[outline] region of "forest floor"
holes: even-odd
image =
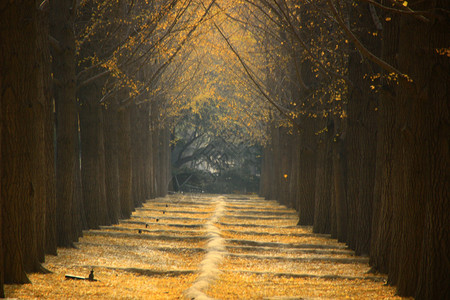
[[[99,230],[88,230],[76,245],[79,249],[58,249],[58,256],[47,256],[45,266],[52,274],[29,274],[32,284],[5,286],[6,297],[22,299],[248,299],[402,299],[395,295],[395,288],[385,285],[386,276],[369,274],[368,258],[358,257],[343,244],[338,243],[327,235],[312,234],[312,228],[295,226],[298,220],[295,212],[273,201],[267,201],[255,196],[225,195],[178,194],[150,200],[134,212],[131,219],[121,221],[118,225],[104,226]],[[66,274],[87,277],[93,268],[95,281],[65,279]]]

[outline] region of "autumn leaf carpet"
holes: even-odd
[[[117,225],[102,227],[98,230],[87,231],[77,244],[77,249],[58,249],[58,256],[47,256],[44,266],[54,273],[48,274],[29,274],[32,284],[20,285],[6,285],[6,295],[11,298],[28,299],[344,299],[400,299],[395,293],[395,289],[385,285],[385,276],[369,274],[368,258],[358,257],[343,244],[338,243],[327,235],[313,234],[311,228],[296,226],[298,220],[296,212],[275,202],[248,195],[230,195],[176,194],[147,201],[141,208],[137,208],[130,220],[123,220]],[[97,282],[65,280],[65,273],[87,276],[92,269]]]

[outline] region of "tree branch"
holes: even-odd
[[[390,73],[394,73],[400,76],[405,79],[409,78],[408,76],[375,55],[371,52],[364,46],[347,26],[344,22],[340,16],[331,0],[326,0],[329,6],[332,13],[336,19],[337,22],[350,39],[354,43],[356,48],[360,51],[360,53],[371,61],[378,65],[382,68]]]
[[[234,48],[228,39],[224,34],[217,24],[213,22],[214,25],[231,50],[235,55],[244,69],[245,72],[251,80],[254,83],[258,90],[265,99],[279,111],[281,115],[282,115],[293,124],[293,126],[297,128],[300,132],[301,128],[297,122],[290,116],[273,100],[266,94],[260,85],[255,79],[251,73],[248,67]]]
[[[315,57],[311,50],[306,44],[300,36],[296,29],[296,27],[292,25],[291,19],[281,7],[276,0],[275,3],[281,12],[284,18],[288,23],[297,40],[305,51],[306,51],[308,55],[311,59],[312,61],[323,74],[329,78],[331,76],[342,79],[349,85],[351,86],[353,85],[351,81],[345,76],[327,69],[319,59]]]
[[[140,92],[141,92],[148,88],[162,71],[170,64],[185,44],[190,38],[192,34],[196,31],[197,27],[202,23],[204,19],[208,14],[211,8],[217,0],[212,0],[208,7],[206,8],[204,13],[199,20],[191,29],[185,37],[180,43],[174,52],[156,71],[149,80],[146,85],[142,87],[139,91]],[[128,106],[133,99],[132,97],[129,97],[121,101],[122,107],[124,107]]]
[[[424,16],[424,15],[429,13],[430,12],[422,11],[414,11],[408,7],[402,6],[404,5],[399,5],[400,9],[385,6],[372,0],[358,0],[361,1],[366,2],[371,4],[383,10],[399,14],[410,15],[422,21],[429,23],[430,21],[429,19]]]
[[[54,50],[58,53],[62,53],[62,48],[59,41],[52,36],[50,35],[48,35],[49,43],[53,50]]]

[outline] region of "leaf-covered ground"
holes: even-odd
[[[207,195],[174,195],[150,200],[135,212],[130,220],[124,220],[116,225],[103,227],[99,230],[87,231],[77,244],[78,249],[58,249],[58,256],[47,256],[45,266],[52,274],[29,274],[32,284],[20,285],[6,285],[6,297],[24,299],[183,299],[186,292],[200,275],[198,271],[208,249],[207,228],[206,224],[214,214],[217,196]],[[265,201],[257,197],[229,195],[221,198],[225,203],[225,210],[214,224],[225,243],[226,249],[218,265],[220,272],[217,279],[202,289],[211,298],[226,299],[401,299],[395,295],[395,289],[385,285],[385,276],[368,274],[369,267],[366,258],[357,257],[343,245],[325,235],[314,235],[309,227],[296,227],[297,219],[295,212],[272,201]],[[97,281],[67,280],[64,275],[69,274],[87,277],[92,268]]]

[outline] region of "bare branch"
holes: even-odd
[[[255,79],[253,75],[251,73],[248,67],[239,54],[234,48],[228,39],[224,34],[223,32],[215,22],[214,21],[214,26],[218,31],[229,47],[230,49],[235,55],[238,59],[245,71],[245,72],[251,80],[255,85],[259,91],[268,102],[272,105],[288,120],[292,123],[294,127],[300,131],[301,129],[298,123],[286,112],[272,99],[268,96],[260,85]]]
[[[372,5],[384,10],[387,11],[399,14],[411,15],[416,18],[422,21],[426,22],[430,22],[431,21],[422,15],[427,13],[428,12],[418,11],[414,11],[407,7],[401,6],[401,9],[397,9],[390,7],[385,6],[372,0],[358,0],[361,1],[366,2],[372,4]]]
[[[212,0],[208,7],[206,8],[204,13],[199,20],[191,29],[188,33],[180,43],[172,55],[158,68],[152,76],[147,82],[147,84],[140,89],[139,92],[140,93],[147,89],[154,81],[164,70],[173,60],[184,46],[191,36],[196,30],[197,28],[203,21],[216,1],[217,0]],[[133,99],[131,96],[121,102],[123,108],[129,105]]]

